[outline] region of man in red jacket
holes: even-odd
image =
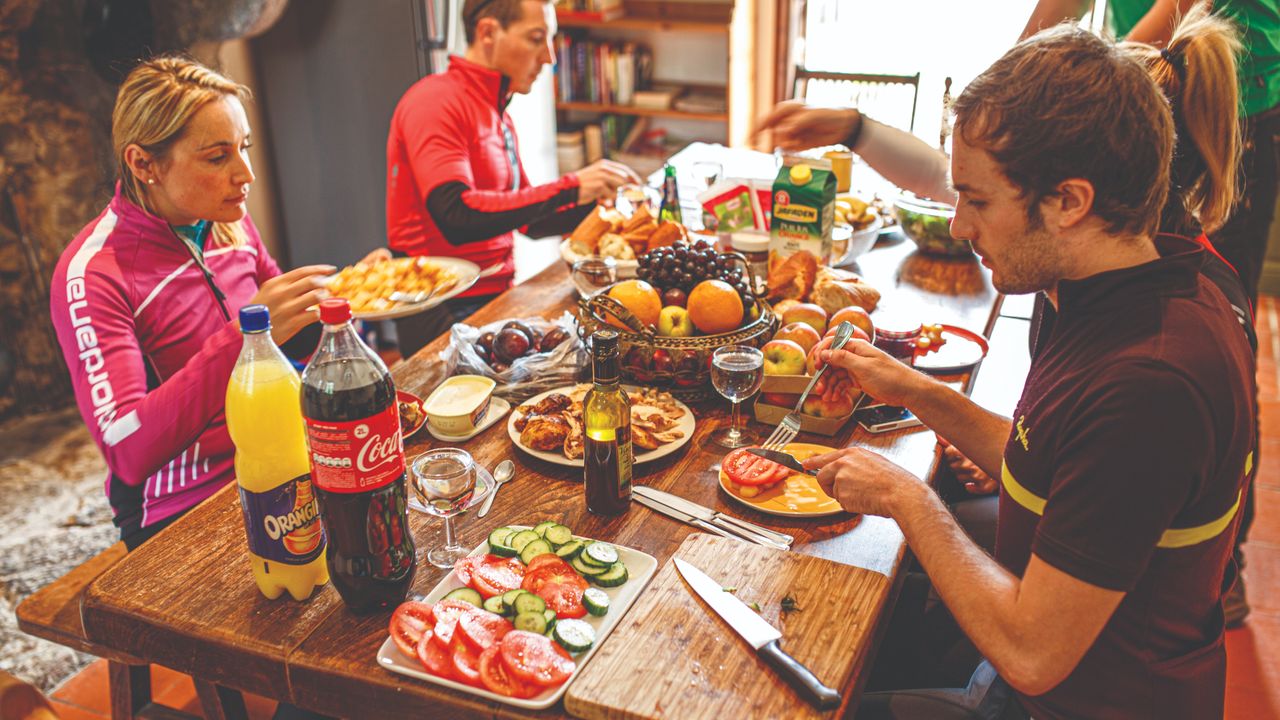
[[[496,264],[502,269],[436,310],[397,323],[401,351],[406,357],[512,285],[514,230],[537,236],[563,234],[577,225],[598,200],[611,200],[621,184],[642,182],[631,169],[606,159],[547,184],[532,186],[521,166],[514,124],[505,109],[514,93],[528,93],[543,67],[555,61],[552,43],[556,30],[554,7],[545,0],[467,0],[461,10],[468,46],[465,55],[452,57],[447,72],[420,79],[404,94],[392,118],[387,147],[387,215],[389,246],[399,254],[465,257],[485,269]]]

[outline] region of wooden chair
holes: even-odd
[[[914,129],[920,74],[908,75],[883,75],[817,71],[796,67],[791,97],[822,105],[853,106],[879,121],[910,132]]]

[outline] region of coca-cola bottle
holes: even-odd
[[[406,597],[416,570],[415,546],[407,522],[406,470],[395,388],[385,364],[362,341],[352,325],[348,300],[334,297],[320,302],[320,317],[324,326],[319,346],[302,375],[302,410],[306,425],[313,484],[328,542],[327,562],[331,580],[349,609],[358,613],[396,605]]]

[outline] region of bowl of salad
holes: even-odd
[[[954,256],[967,255],[973,253],[969,241],[953,238],[950,232],[950,223],[955,214],[955,209],[952,205],[906,196],[897,198],[894,203],[894,211],[905,235],[915,242],[921,251],[928,253]]]

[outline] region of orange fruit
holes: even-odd
[[[735,330],[741,325],[744,314],[744,308],[740,295],[732,286],[722,280],[705,280],[697,285],[689,294],[687,304],[688,316],[696,328],[706,334],[717,334]]]
[[[643,280],[633,279],[617,283],[609,290],[608,295],[619,302],[647,326],[657,326],[662,306],[660,295],[652,285]],[[622,322],[610,316],[608,320],[610,324],[625,330],[630,331]]]

